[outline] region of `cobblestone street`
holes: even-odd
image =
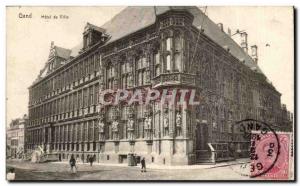
[[[159,168],[149,168],[146,173],[140,173],[140,166],[134,167],[128,167],[124,165],[119,166],[115,166],[95,164],[92,167],[87,164],[78,164],[78,169],[77,173],[71,173],[69,165],[66,163],[43,163],[39,164],[21,161],[7,161],[7,167],[14,167],[16,174],[16,180],[223,180],[248,179],[248,177],[244,176],[233,170],[232,166],[239,167],[240,164],[231,165],[231,166],[221,164],[217,167],[215,167],[204,165],[193,166],[189,169],[184,167],[171,169],[169,167],[165,169],[161,167]]]

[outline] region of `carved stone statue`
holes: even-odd
[[[99,133],[104,133],[104,123],[105,122],[101,121],[99,123]]]
[[[148,129],[152,129],[152,121],[151,117],[148,118],[147,127]]]
[[[152,138],[151,137],[152,121],[151,117],[146,117],[144,125],[145,125],[146,137],[148,139]]]
[[[134,130],[134,121],[131,119],[129,119],[128,122],[128,130]]]
[[[104,124],[103,120],[100,119],[99,124],[98,122],[99,130],[99,137],[100,141],[103,141],[105,139],[104,134],[104,128],[105,124]]]
[[[127,127],[128,133],[128,139],[133,140],[133,136],[134,126],[134,122],[131,118],[130,120],[129,118]]]
[[[113,121],[112,126],[112,128],[114,132],[118,132],[118,125],[119,125],[118,121]]]
[[[114,120],[116,121],[113,121],[112,125],[113,139],[117,140],[118,138],[118,133],[119,129],[118,128],[119,124],[118,121]]]
[[[168,115],[165,115],[163,121],[164,130],[164,134],[165,136],[168,135],[169,131],[169,122]]]
[[[144,121],[144,128],[145,130],[149,129],[148,126],[148,117],[146,117]]]
[[[181,135],[182,125],[182,121],[181,114],[178,112],[176,115],[176,124],[177,136],[180,136]]]
[[[176,125],[177,127],[181,127],[182,122],[181,118],[181,114],[179,113],[177,113],[176,116]]]

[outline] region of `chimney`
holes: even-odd
[[[247,33],[245,32],[241,32],[240,35],[240,40],[241,38],[240,44],[241,48],[247,53],[248,53],[248,48],[247,37]]]
[[[231,29],[229,27],[227,30],[227,34],[231,37]]]
[[[217,25],[222,32],[224,32],[223,28],[223,24],[222,23],[218,23]]]
[[[54,46],[54,41],[51,41],[51,48],[55,47]]]
[[[251,56],[257,65],[258,61],[258,57],[257,50],[258,49],[257,45],[253,45],[252,47],[251,45]]]

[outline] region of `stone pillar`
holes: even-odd
[[[169,104],[169,113],[168,111],[169,115],[169,135],[172,139],[174,137],[175,131],[175,119],[174,121],[175,115],[175,105],[173,105]]]
[[[88,142],[84,142],[84,150],[86,153],[87,149]]]
[[[159,138],[163,138],[165,132],[164,129],[164,113],[165,115],[164,111],[163,104],[159,103],[160,105],[160,112],[161,110],[160,117],[160,126],[158,136]]]

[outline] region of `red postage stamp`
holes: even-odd
[[[250,171],[251,175],[260,175],[256,178],[262,179],[283,180],[287,180],[292,177],[291,166],[291,162],[293,157],[292,146],[292,134],[286,132],[270,133],[263,135],[258,135],[256,132],[252,133],[250,152],[251,158]],[[260,172],[264,172],[263,174],[259,174]]]

